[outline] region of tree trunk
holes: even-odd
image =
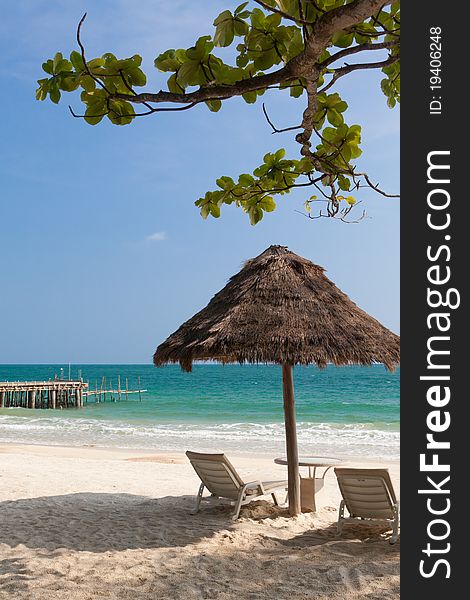
[[[292,365],[282,364],[282,370],[284,406],[286,441],[286,445],[288,468],[288,489],[289,511],[290,515],[295,516],[301,512],[300,486],[298,458],[295,406]]]

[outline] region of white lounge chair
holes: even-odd
[[[375,524],[381,523],[389,525],[392,533],[389,543],[393,544],[398,540],[399,518],[399,505],[393,487],[388,470],[381,469],[335,468],[335,472],[343,499],[340,504],[337,526],[337,533],[341,533],[344,523],[352,523]],[[349,513],[349,517],[344,516],[345,507]]]
[[[275,492],[287,489],[287,481],[254,481],[245,483],[224,454],[210,454],[187,451],[186,454],[192,465],[202,482],[197,495],[195,507],[191,514],[196,514],[199,510],[201,500],[221,498],[228,498],[234,502],[234,508],[232,516],[233,521],[238,518],[241,507],[255,499],[271,495],[276,506],[280,504]],[[211,496],[203,498],[204,487],[210,492]]]

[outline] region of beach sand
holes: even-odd
[[[399,598],[399,542],[392,547],[380,528],[347,526],[339,539],[334,531],[340,497],[333,471],[327,473],[325,487],[318,496],[319,511],[289,519],[285,510],[262,500],[242,508],[240,521],[231,522],[229,506],[204,507],[198,515],[189,515],[199,481],[184,455],[142,451],[103,450],[91,447],[74,448],[0,445],[0,599],[5,600],[162,600],[170,599],[266,600],[379,600]],[[275,465],[271,457],[249,458],[230,453],[230,459],[245,479],[286,477],[285,467]],[[399,463],[366,463],[348,462],[352,466],[388,466],[399,494]]]

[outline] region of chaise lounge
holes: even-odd
[[[241,507],[256,499],[271,496],[276,505],[280,504],[276,494],[279,490],[287,491],[287,481],[254,481],[246,483],[242,480],[233,466],[224,454],[210,454],[187,451],[186,454],[202,483],[197,494],[195,507],[191,514],[195,514],[199,511],[201,500],[214,500],[220,498],[228,498],[234,502],[234,509],[232,515],[233,520],[238,519]],[[210,496],[203,498],[203,493],[205,488],[210,492]]]
[[[398,540],[399,518],[399,503],[396,497],[390,477],[388,469],[371,469],[335,468],[335,472],[343,499],[341,500],[337,525],[337,531],[339,535],[345,523],[377,524],[382,523],[388,525],[392,531],[389,544],[393,544]],[[349,513],[349,517],[345,517],[345,507]]]

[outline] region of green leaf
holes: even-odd
[[[49,90],[49,94],[51,101],[57,104],[58,104],[60,99],[61,95],[60,91],[56,82],[51,82]]]
[[[85,121],[92,125],[99,123],[106,114],[108,110],[107,107],[107,95],[105,91],[100,89],[89,92],[83,91],[81,97],[82,101],[88,106],[85,112]]]
[[[279,27],[281,23],[282,17],[279,13],[274,13],[266,17],[265,22],[267,29],[273,32]]]
[[[39,86],[36,91],[36,99],[40,101],[42,101],[46,99],[49,87],[49,81],[47,78],[45,79],[38,80],[38,82]]]
[[[177,83],[184,88],[192,85],[196,85],[204,82],[204,73],[202,70],[201,64],[197,61],[193,60],[188,60],[184,63],[183,63],[177,73]]]
[[[234,20],[232,14],[229,10],[225,10],[215,19],[213,24],[216,26],[216,31],[214,37],[214,42],[215,46],[224,47],[229,46],[233,42],[234,36]]]
[[[170,76],[167,82],[168,88],[170,92],[178,94],[184,93],[184,88],[182,88],[179,84],[177,80],[177,75],[175,72],[174,74]]]
[[[196,45],[186,50],[186,55],[188,59],[196,61],[202,61],[207,58],[210,53],[214,47],[213,43],[210,36],[202,36],[197,40]]]
[[[219,218],[221,213],[220,207],[216,204],[211,203],[210,205],[209,203],[210,212],[211,216],[212,216],[215,218]]]
[[[63,77],[60,82],[60,89],[69,92],[76,90],[79,86],[80,82],[80,77],[74,74],[72,75],[67,77]]]
[[[256,8],[252,10],[251,17],[251,23],[253,28],[257,29],[264,30],[265,26],[265,15],[260,9]]]
[[[243,94],[242,96],[246,103],[252,104],[255,103],[257,99],[257,95],[256,91],[251,91]]]
[[[249,3],[250,2],[244,2],[237,7],[234,12],[235,15],[239,15]]]
[[[71,62],[66,59],[60,59],[62,60],[58,61],[55,67],[54,71],[57,75],[65,71],[72,71],[73,66]]]
[[[102,57],[102,58],[105,62],[105,65],[108,66],[117,61],[117,59],[115,55],[111,53],[105,53]]]
[[[302,85],[298,84],[296,85],[292,85],[290,88],[290,96],[296,98],[297,98],[301,97],[304,92],[304,89]]]
[[[234,33],[237,36],[243,36],[247,34],[249,30],[249,26],[246,22],[239,19],[234,19],[233,21]]]
[[[71,63],[77,72],[81,72],[85,70],[85,66],[82,57],[80,53],[76,51],[72,51],[70,55],[70,59]]]
[[[93,78],[88,75],[82,75],[80,78],[80,84],[83,89],[88,92],[93,92],[96,88],[96,84]]]
[[[335,125],[333,126],[338,126],[344,123],[344,120],[342,115],[333,108],[331,108],[327,110],[327,118],[330,124]]]
[[[338,177],[338,184],[341,190],[345,191],[349,191],[350,187],[350,181],[348,178],[341,174],[339,174]]]
[[[126,71],[126,73],[129,77],[133,86],[145,86],[147,82],[146,76],[142,70],[138,67],[134,67]]]
[[[274,65],[279,63],[281,60],[273,47],[272,49],[267,49],[255,55],[254,64],[257,70],[263,71],[270,68]]]
[[[349,163],[352,157],[352,150],[351,146],[344,144],[339,151],[339,156],[337,161],[340,165],[344,167],[345,166]]]
[[[200,209],[200,213],[203,218],[203,219],[207,219],[210,213],[210,203],[205,203],[207,204],[203,204]]]
[[[56,70],[58,65],[63,58],[63,57],[62,53],[58,52],[55,56],[53,60],[53,72],[57,72]]]
[[[105,65],[105,60],[102,56],[101,58],[96,58],[91,60],[87,62],[87,64],[90,70],[96,69]]]
[[[142,63],[142,56],[136,54],[132,56],[131,59],[135,66],[140,67]]]
[[[211,112],[218,112],[222,106],[222,102],[219,100],[209,100],[211,101],[207,101],[206,104]]]
[[[297,164],[297,171],[300,173],[308,173],[312,171],[313,167],[312,163],[309,158],[305,157],[304,156]]]
[[[268,196],[262,199],[258,204],[259,208],[260,208],[266,212],[271,212],[275,210],[276,206],[276,204],[272,197]]]
[[[156,68],[163,72],[173,71],[173,72],[177,71],[180,66],[182,62],[177,56],[175,49],[171,49],[161,54],[155,59],[154,63]]]
[[[49,59],[49,60],[43,63],[42,65],[42,69],[48,74],[52,75],[54,70],[53,61]]]
[[[350,47],[353,42],[354,38],[354,33],[347,33],[343,31],[339,31],[333,35],[332,40],[333,45],[342,48]]]
[[[249,174],[241,174],[239,177],[238,181],[239,185],[243,186],[244,187],[248,187],[252,185],[255,180],[253,176]]]
[[[89,124],[91,125],[95,125],[99,123],[104,117],[105,115],[92,116],[92,115],[86,113],[90,113],[89,109],[87,109],[84,120]]]
[[[133,119],[133,115],[135,115],[135,111],[133,106],[131,103],[121,100],[111,100],[110,103],[110,111],[107,116],[113,124],[120,125],[125,125],[131,123]]]
[[[38,88],[35,94],[36,100],[42,101],[46,99],[48,93],[41,88]]]
[[[250,60],[249,56],[247,54],[237,55],[236,62],[237,66],[242,68],[246,67]]]
[[[250,224],[255,226],[258,222],[262,220],[263,216],[263,210],[258,207],[259,206],[254,206],[249,209]]]
[[[223,176],[216,180],[216,183],[221,189],[226,190],[230,190],[234,187],[235,183],[231,177]]]
[[[85,120],[88,124],[93,125],[97,124],[106,116],[107,108],[105,102],[101,103],[95,103],[89,104],[85,112]]]

